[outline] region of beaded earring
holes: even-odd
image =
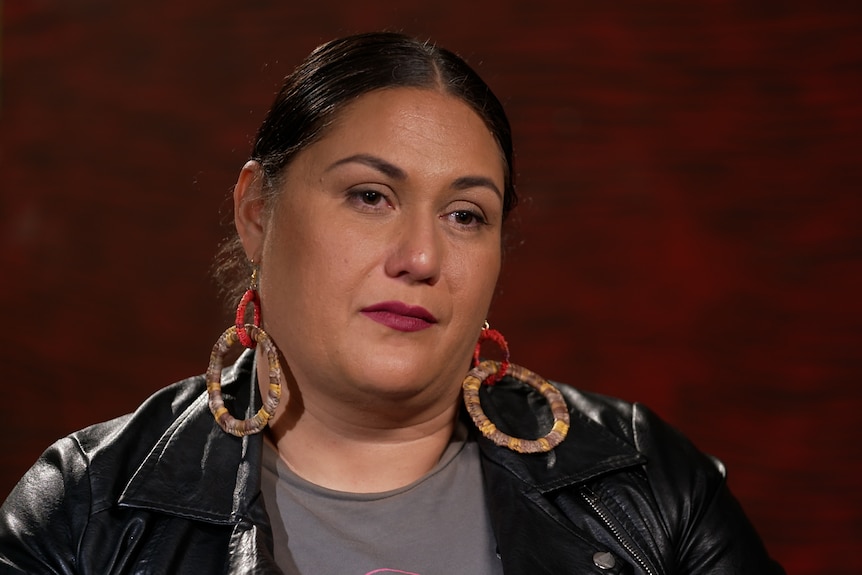
[[[250,302],[253,306],[253,326],[260,327],[261,318],[259,297],[257,292],[259,285],[259,267],[252,260],[252,272],[249,287],[244,293],[236,310],[235,326],[240,343],[247,348],[255,348],[255,343],[249,336],[245,327],[245,321],[247,306]]]
[[[261,319],[259,298],[257,293],[258,283],[258,268],[252,261],[253,269],[249,288],[244,294],[237,308],[235,325],[230,326],[218,339],[212,350],[206,376],[209,407],[217,423],[225,432],[240,437],[262,431],[275,412],[281,397],[282,370],[278,356],[278,351],[273,341],[260,326]],[[221,373],[225,355],[238,342],[249,349],[261,345],[266,355],[269,369],[269,387],[261,408],[253,417],[243,420],[238,420],[231,415],[225,406],[221,390]],[[254,305],[253,324],[245,324],[246,309],[249,303]]]
[[[562,394],[546,380],[528,369],[510,363],[508,345],[500,332],[492,329],[486,321],[474,351],[474,365],[462,383],[463,396],[466,408],[476,426],[484,436],[499,446],[508,448],[519,453],[541,453],[550,451],[564,440],[569,430],[570,420],[568,409]],[[538,391],[548,402],[554,420],[551,430],[545,435],[535,440],[516,438],[506,434],[497,428],[486,416],[481,406],[479,391],[482,384],[493,385],[506,375],[527,384]],[[489,340],[499,344],[505,357],[502,362],[490,360],[480,361],[479,355],[482,343]]]

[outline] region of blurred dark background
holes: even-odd
[[[729,466],[731,485],[776,557],[797,574],[862,572],[861,432],[862,339],[862,5],[855,2],[667,1],[650,3],[477,1],[393,2],[391,7],[358,2],[208,1],[5,1],[0,19],[0,207],[2,327],[0,334],[0,499],[54,438],[128,411],[160,386],[205,370],[212,343],[230,321],[231,310],[219,302],[208,272],[216,246],[225,234],[226,199],[281,79],[315,45],[339,35],[377,29],[401,30],[448,46],[469,60],[494,88],[509,110],[516,137],[521,245],[509,253],[491,323],[507,335],[515,361],[551,378],[649,405]]]

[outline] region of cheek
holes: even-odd
[[[500,250],[495,248],[490,248],[458,258],[453,258],[450,275],[453,292],[460,293],[465,305],[471,306],[475,310],[468,315],[485,315],[495,292],[497,280],[500,272],[501,260]]]
[[[270,269],[269,295],[283,301],[284,307],[291,307],[291,302],[298,304],[299,312],[310,313],[315,309],[320,309],[320,303],[325,302],[327,308],[337,307],[338,302],[348,303],[349,296],[370,272],[374,259],[373,255],[380,250],[380,246],[371,241],[356,241],[363,235],[343,225],[322,220],[307,214],[298,214],[293,218],[288,212],[277,222],[267,244],[266,256]]]
[[[268,232],[265,239],[261,265],[261,287],[265,305],[273,312],[293,314],[289,310],[293,301],[306,297],[304,285],[308,276],[314,273],[308,268],[314,260],[312,256],[314,251],[313,238],[300,218],[291,217],[291,213],[281,210],[276,213],[270,222]]]

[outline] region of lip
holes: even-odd
[[[361,313],[370,319],[397,331],[408,332],[415,332],[429,328],[438,322],[433,314],[421,306],[414,306],[398,301],[385,301],[361,309]]]

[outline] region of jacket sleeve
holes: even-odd
[[[77,442],[71,438],[64,438],[48,448],[32,468],[23,476],[0,509],[0,569],[3,573],[52,574],[76,574],[76,550],[90,513],[90,488],[86,458]]]
[[[775,575],[783,574],[784,570],[769,557],[761,539],[727,486],[724,466],[717,460],[702,453],[685,437],[642,406],[636,405],[634,420],[637,446],[648,458],[646,470],[670,537],[674,541],[678,572],[691,575],[742,574]]]

